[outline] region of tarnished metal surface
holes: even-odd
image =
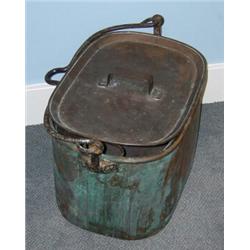
[[[200,115],[200,104],[199,104],[182,133],[179,137],[178,144],[165,154],[160,156],[158,160],[150,161],[142,163],[128,163],[116,162],[116,156],[112,156],[104,154],[100,157],[104,160],[111,160],[117,164],[117,170],[109,173],[96,173],[90,170],[86,167],[81,159],[81,155],[75,144],[53,139],[54,156],[56,164],[54,170],[57,203],[62,215],[74,224],[85,229],[106,235],[126,239],[140,239],[151,235],[157,232],[165,226],[169,220],[173,212],[184,186],[191,168],[196,146]]]
[[[164,19],[158,14],[140,23],[114,26],[97,32],[84,42],[72,59],[68,66],[51,70],[45,75],[47,83],[57,85],[59,81],[52,80],[53,74],[66,73],[51,96],[44,118],[44,124],[52,138],[55,163],[54,173],[57,204],[63,216],[72,223],[82,228],[102,234],[125,239],[139,239],[155,234],[167,224],[173,213],[190,171],[195,152],[200,118],[201,103],[207,80],[207,66],[205,58],[195,49],[183,43],[161,36],[161,29]],[[113,32],[121,29],[154,27],[154,35],[135,32]]]
[[[52,120],[65,130],[73,134],[88,138],[96,138],[101,141],[123,145],[146,146],[159,145],[174,138],[181,130],[188,118],[191,109],[206,81],[206,61],[200,53],[188,45],[168,38],[144,33],[132,32],[111,32],[104,35],[94,36],[95,40],[79,53],[77,58],[68,70],[51,97],[48,107]]]

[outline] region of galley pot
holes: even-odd
[[[57,85],[50,99],[44,115],[44,124],[52,139],[54,159],[54,175],[57,204],[63,216],[72,223],[84,229],[110,236],[125,239],[138,239],[147,237],[156,233],[168,223],[178,202],[191,168],[195,153],[200,121],[201,105],[207,79],[207,62],[200,52],[186,44],[161,36],[161,30],[164,20],[162,16],[156,15],[139,23],[120,25],[101,30],[86,40],[73,57],[68,66],[51,70],[44,76],[47,83]],[[147,28],[154,27],[154,34],[118,30],[134,28]],[[53,74],[65,73],[60,81],[52,80]]]

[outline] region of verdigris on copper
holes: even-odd
[[[138,239],[147,237],[158,232],[168,223],[178,202],[191,168],[195,152],[198,133],[202,98],[204,93],[207,77],[207,65],[205,59],[198,51],[183,43],[161,36],[162,16],[156,15],[136,24],[120,25],[105,29],[94,34],[79,49],[68,66],[51,70],[46,76],[46,82],[58,85],[50,99],[44,118],[44,124],[52,138],[55,163],[54,172],[57,204],[63,216],[72,223],[84,229],[110,236],[126,239]],[[125,28],[144,28],[154,26],[154,35],[136,32],[115,32]],[[61,81],[51,80],[52,75],[61,72],[66,72]]]

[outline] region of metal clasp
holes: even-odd
[[[117,169],[117,165],[114,163],[110,161],[106,160],[101,160],[100,157],[104,150],[104,145],[99,141],[94,141],[90,140],[83,143],[78,143],[77,145],[79,150],[81,154],[81,159],[86,167],[90,170],[96,172],[102,173],[106,173]]]

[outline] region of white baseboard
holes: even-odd
[[[220,102],[224,101],[224,63],[219,63],[217,64],[209,64],[208,67],[208,81],[207,85],[203,99],[203,103],[207,103]]]
[[[55,88],[44,83],[40,84],[34,84],[26,86],[26,125],[30,125],[41,124],[43,120],[44,111],[48,102],[49,98]],[[208,67],[208,81],[207,86],[203,100],[203,103],[210,103],[224,101],[224,63],[217,64],[210,64]]]

